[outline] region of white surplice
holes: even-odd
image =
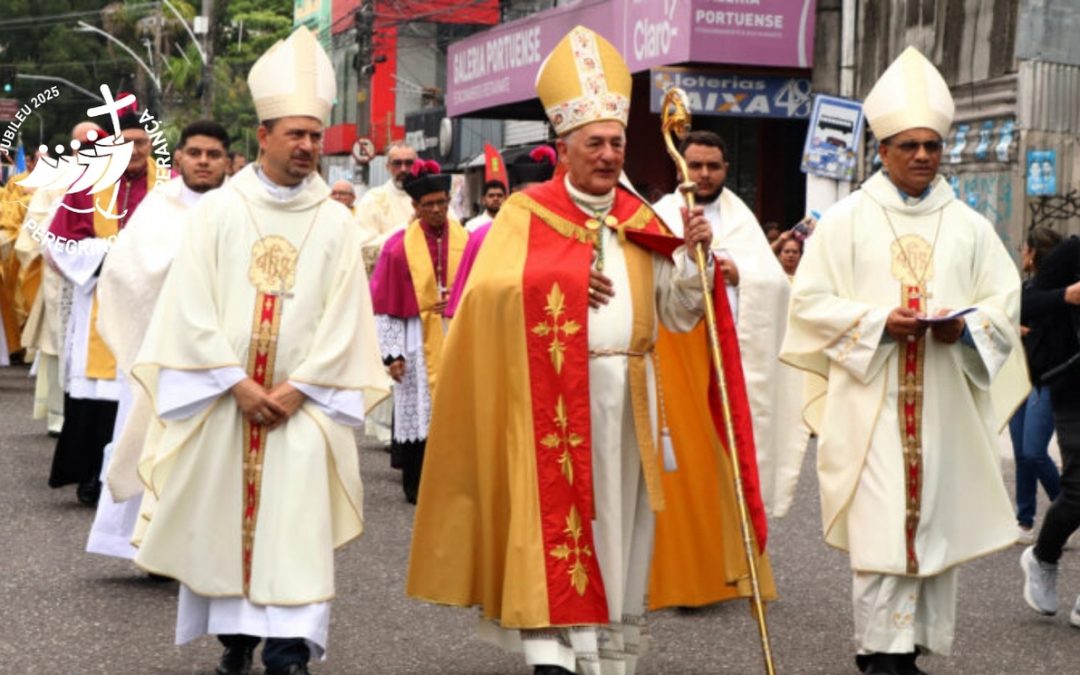
[[[432,404],[423,343],[423,329],[419,316],[406,319],[381,314],[375,316],[380,349],[384,359],[400,357],[404,359],[404,373],[400,382],[395,383],[393,390],[393,440],[402,443],[421,441],[427,438],[431,415]]]
[[[31,307],[21,337],[22,345],[36,349],[34,372],[35,388],[34,419],[46,419],[49,432],[59,433],[63,424],[63,389],[59,354],[63,342],[60,305],[66,280],[49,265],[42,261],[40,287]],[[63,188],[51,190],[39,187],[31,198],[23,224],[15,243],[15,252],[23,269],[28,269],[35,260],[40,258],[45,245],[44,238],[64,194]]]
[[[156,300],[180,243],[188,214],[203,195],[187,188],[182,179],[174,179],[157,185],[142,201],[109,251],[97,283],[99,309],[97,324],[99,333],[117,361],[118,380],[122,383],[112,441],[106,446],[102,472],[103,488],[87,543],[87,552],[133,559],[137,551],[131,541],[138,518],[142,485],[136,472],[143,440],[153,417],[146,394],[127,378],[149,323]],[[113,480],[109,479],[109,473],[123,474]],[[124,486],[114,494],[112,484]]]
[[[470,219],[464,223],[465,229],[470,233],[474,232],[479,229],[493,222],[494,217],[485,209],[479,214]]]

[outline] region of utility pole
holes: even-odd
[[[212,118],[213,114],[214,92],[213,73],[215,25],[213,18],[214,8],[214,0],[202,0],[202,13],[207,23],[203,36],[204,62],[202,76],[202,116],[207,119]]]
[[[160,4],[154,20],[153,54],[152,65],[160,80],[160,76],[164,62],[162,54],[163,29],[164,17]],[[151,104],[150,108],[156,115],[161,116],[164,112],[164,103],[161,91],[159,87],[157,90],[151,90]]]
[[[375,0],[361,0],[362,4],[357,9],[354,15],[354,24],[358,49],[354,64],[357,71],[357,118],[356,123],[358,139],[371,137],[371,83],[374,70],[374,42]],[[365,185],[369,185],[369,166],[363,163],[360,168],[361,179]]]
[[[363,0],[354,15],[354,21],[358,50],[355,65],[358,73],[357,108],[357,132],[359,137],[369,137],[371,129],[371,80],[375,70],[374,57],[374,36],[375,0]]]

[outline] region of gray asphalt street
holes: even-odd
[[[0,368],[0,628],[0,674],[108,673],[128,675],[212,672],[220,651],[215,639],[204,638],[181,648],[173,644],[176,584],[151,582],[130,563],[83,552],[93,512],[77,504],[73,488],[50,490],[46,483],[54,442],[44,434],[44,423],[30,419],[32,387],[26,367]],[[474,637],[475,612],[422,604],[406,598],[402,589],[409,548],[412,508],[402,498],[397,471],[390,470],[386,452],[367,444],[360,452],[366,490],[366,535],[338,553],[337,582],[327,661],[311,665],[318,675],[389,674],[529,674],[520,660]],[[769,624],[780,674],[853,674],[849,574],[846,557],[822,543],[812,447],[807,456],[795,504],[788,517],[771,523],[770,548],[781,599],[770,607]],[[933,675],[1080,673],[1080,630],[1069,628],[1066,611],[1080,589],[1080,551],[1065,552],[1060,580],[1064,613],[1048,619],[1028,611],[1020,596],[1019,546],[963,567],[955,654],[950,658],[924,658],[919,663]],[[651,643],[638,671],[644,675],[704,673],[754,674],[762,672],[756,629],[746,603],[742,601],[698,612],[663,611],[649,616]],[[1004,464],[1011,490],[1012,464]]]

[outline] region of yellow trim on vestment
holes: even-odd
[[[86,377],[95,379],[116,380],[116,360],[97,330],[98,297],[95,289],[92,304],[87,348]],[[93,214],[94,237],[106,239],[119,233],[119,220],[106,218],[96,207]],[[154,160],[148,157],[146,177],[147,181],[147,195],[154,188],[157,177],[157,170]],[[94,203],[110,204],[118,184],[113,184],[93,197]],[[135,207],[128,206],[129,211],[125,217],[125,222],[129,222]],[[123,204],[117,206],[123,209]]]
[[[410,596],[432,602],[462,606],[482,605],[484,616],[508,628],[540,628],[550,626],[538,486],[524,307],[521,280],[527,254],[532,213],[508,203],[502,208],[477,257],[445,347],[460,358],[443,362],[440,378],[464,389],[454,395],[440,394],[433,412],[419,502],[414,522],[413,552],[426,552],[411,557],[406,590]],[[445,435],[454,438],[454,450],[431,451]],[[478,297],[490,305],[483,311],[464,311]],[[475,281],[494,287],[483,293],[472,293]],[[521,368],[490,369],[490,363],[519,364]],[[470,345],[470,349],[454,349],[459,340]]]
[[[445,335],[444,318],[441,313],[432,311],[436,303],[447,298],[444,292],[440,292],[434,262],[431,258],[424,231],[417,219],[407,227],[404,237],[404,249],[414,288],[422,326],[424,349],[430,395],[434,395]],[[468,239],[468,233],[457,220],[450,219],[445,226],[448,236],[446,285],[444,291],[448,292],[453,285],[459,263]]]
[[[638,442],[643,474],[651,507],[655,511],[662,511],[665,507],[665,498],[650,412],[647,356],[627,358],[631,408],[633,415],[635,435]],[[629,351],[637,353],[650,355],[654,346],[654,331],[656,325],[652,252],[638,246],[624,247],[626,265],[631,292],[632,312],[632,329]]]

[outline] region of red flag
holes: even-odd
[[[490,144],[485,144],[484,148],[485,160],[485,175],[484,179],[485,183],[492,181],[501,181],[508,192],[509,181],[506,167],[502,157],[498,150]]]

